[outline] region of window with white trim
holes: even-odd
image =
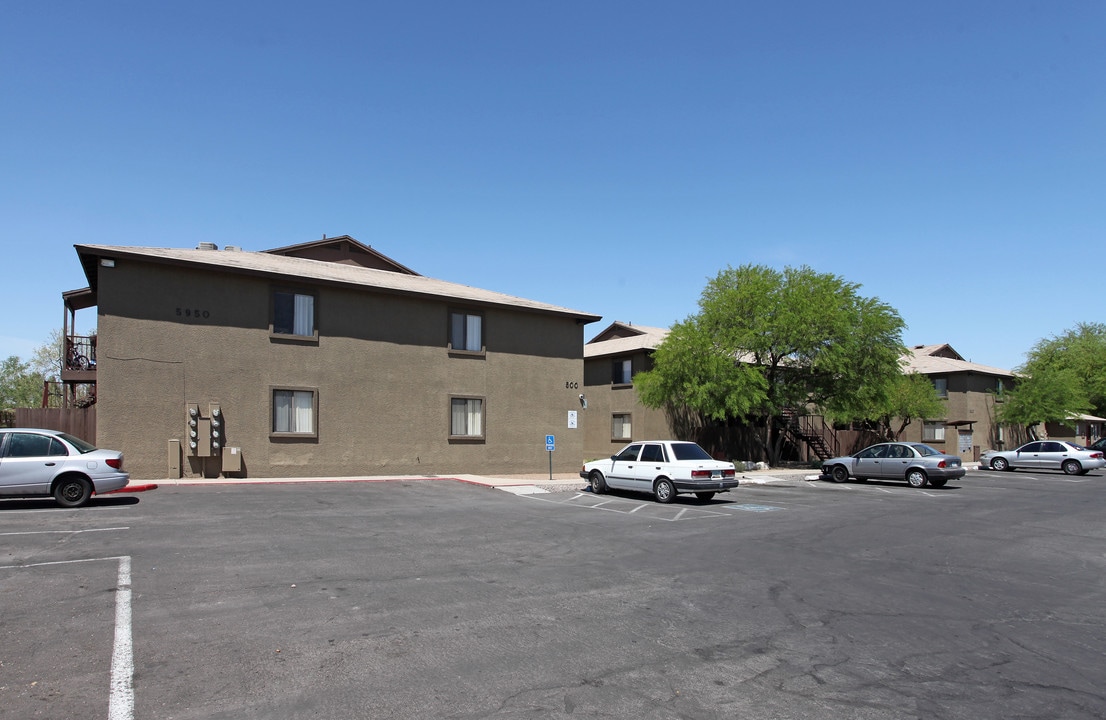
[[[449,341],[450,349],[468,352],[480,352],[484,349],[483,338],[483,318],[480,314],[468,312],[455,311],[450,313],[450,322]]]
[[[941,421],[933,422],[927,421],[923,423],[923,442],[944,442],[945,438],[946,424]]]
[[[631,414],[627,413],[616,413],[612,415],[612,432],[611,437],[612,441],[629,441],[632,437],[632,431]]]
[[[272,334],[308,338],[316,337],[315,306],[315,297],[311,294],[286,290],[277,290],[273,292],[272,313]]]
[[[462,397],[452,397],[451,401],[450,414],[450,436],[454,438],[482,438],[484,434],[484,407],[482,398]]]
[[[271,431],[273,435],[290,436],[306,436],[315,437],[317,425],[317,393],[312,389],[273,388],[272,393],[272,422]]]

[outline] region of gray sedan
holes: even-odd
[[[123,471],[123,453],[116,451],[100,449],[74,436],[53,430],[16,428],[12,429],[0,429],[0,496],[18,497],[53,496],[57,503],[65,507],[77,507],[86,503],[93,493],[104,493],[126,487],[129,481],[129,474]]]
[[[981,469],[1007,470],[1022,469],[1043,469],[1060,470],[1070,475],[1083,474],[1092,469],[1106,467],[1103,451],[1088,449],[1070,442],[1049,440],[1028,442],[1015,450],[1005,451],[997,451],[989,450],[982,454],[980,461]]]
[[[845,482],[851,477],[861,480],[870,479],[905,480],[913,487],[921,488],[926,486],[943,487],[949,480],[963,477],[966,471],[959,456],[943,454],[938,450],[922,443],[892,442],[873,445],[853,455],[829,459],[823,462],[822,475],[836,482]]]

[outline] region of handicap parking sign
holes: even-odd
[[[555,450],[555,435],[546,435],[546,447],[547,451],[551,452]]]

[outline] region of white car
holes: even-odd
[[[650,493],[661,503],[672,503],[679,493],[693,493],[701,500],[709,500],[718,492],[723,492],[738,486],[734,465],[729,462],[715,460],[696,443],[666,440],[633,442],[608,459],[586,462],[578,474],[588,480],[592,493],[604,493],[608,488]]]
[[[74,436],[53,430],[14,428],[2,428],[0,432],[0,496],[19,497],[52,496],[58,504],[64,507],[78,507],[86,503],[93,493],[99,494],[124,488],[129,482],[129,474],[123,471],[123,453],[115,451],[100,449]]]
[[[1002,471],[1020,469],[1043,469],[1060,470],[1069,475],[1084,474],[1090,470],[1106,466],[1103,452],[1082,447],[1071,442],[1046,440],[1030,442],[1014,450],[1006,451],[987,450],[980,456],[980,468]]]

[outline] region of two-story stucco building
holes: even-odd
[[[592,458],[607,456],[629,441],[672,437],[689,440],[688,431],[664,411],[642,406],[634,391],[633,375],[652,367],[652,353],[668,334],[668,330],[614,322],[585,345],[585,384],[592,415],[585,436],[585,457]],[[948,344],[910,347],[902,358],[903,372],[915,372],[929,377],[938,396],[944,400],[945,412],[940,416],[909,424],[900,439],[925,442],[945,452],[959,455],[966,461],[977,460],[983,449],[1015,446],[1025,438],[1008,436],[1017,429],[1006,428],[995,422],[995,406],[1017,378],[1012,372],[967,361]],[[836,430],[818,420],[817,430],[797,429],[791,440],[802,447],[794,448],[799,459],[854,451],[854,444],[872,440],[863,433]]]
[[[555,472],[576,470],[584,453],[583,433],[574,427],[583,377],[583,330],[600,316],[420,275],[351,238],[343,236],[261,253],[201,244],[196,250],[78,244],[76,249],[89,284],[82,303],[97,309],[94,367],[71,370],[96,384],[98,444],[124,451],[131,475],[142,478],[231,474],[259,477],[541,472],[549,467],[544,436],[556,434]]]

